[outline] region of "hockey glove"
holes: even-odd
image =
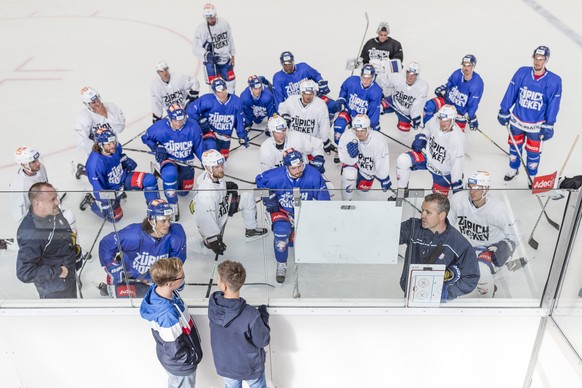
[[[215,64],[218,62],[218,58],[213,52],[209,51],[205,53],[204,58],[204,62],[207,63],[211,64]]]
[[[239,144],[244,146],[245,148],[249,148],[250,144],[249,143],[249,139],[246,133],[244,138],[239,138]]]
[[[474,118],[469,118],[469,126],[470,130],[478,130],[478,126],[479,126],[478,120],[476,116],[472,117]]]
[[[391,187],[391,180],[389,176],[386,179],[382,180],[379,179],[383,192],[387,192]]]
[[[375,123],[377,124],[372,124],[371,126],[374,131],[378,131],[378,133],[381,129],[380,123]]]
[[[463,190],[463,181],[461,180],[457,180],[459,181],[454,182],[451,184],[451,188],[453,192],[453,194],[458,192],[462,190]]]
[[[228,216],[231,217],[238,212],[239,208],[240,201],[240,197],[237,191],[231,191],[231,197],[228,212]]]
[[[129,158],[126,154],[122,154],[121,159],[122,168],[126,171],[129,172],[133,171],[137,168],[137,164],[133,159]]]
[[[427,141],[426,136],[423,134],[419,134],[415,136],[415,140],[412,143],[411,147],[414,151],[419,152],[423,152],[421,151],[425,148]]]
[[[163,161],[167,159],[168,154],[166,149],[162,146],[158,144],[154,150],[154,153],[155,159],[158,163],[162,163]]]
[[[157,116],[156,114],[152,113],[152,123],[154,123],[159,120],[161,120],[161,117]]]
[[[226,245],[223,243],[221,235],[216,235],[205,239],[205,245],[210,249],[216,254],[219,255],[223,255],[226,249]]]
[[[204,133],[209,132],[211,129],[210,123],[206,117],[201,117],[203,118],[200,118],[198,123],[199,123],[201,130]]]
[[[114,261],[105,267],[105,271],[106,271],[110,278],[111,284],[118,284],[122,283],[125,277],[122,264],[118,261]]]
[[[393,111],[388,109],[391,107],[390,106],[389,101],[387,98],[382,98],[380,104],[381,102],[381,109],[382,107],[381,114],[389,113]]]
[[[359,153],[359,149],[358,145],[359,145],[358,141],[354,139],[355,140],[353,140],[347,144],[346,149],[347,147],[348,154],[351,158],[355,158],[358,157]]]
[[[186,99],[186,106],[197,99],[198,99],[199,95],[199,91],[197,90],[190,89],[188,93],[188,95]]]
[[[411,125],[414,130],[418,130],[420,127],[421,122],[422,120],[420,116],[416,117],[411,119]]]
[[[334,114],[342,111],[345,109],[346,101],[344,98],[338,98],[338,99],[332,102],[328,105],[328,109],[331,114]]]
[[[330,91],[328,84],[328,81],[321,79],[318,83],[319,89],[317,95],[320,96],[326,95],[331,92]]]
[[[512,255],[515,249],[515,245],[512,241],[508,239],[504,239],[495,244],[488,247],[488,249],[492,254],[492,262],[498,267],[503,266]]]
[[[544,141],[550,140],[553,136],[554,132],[554,124],[552,124],[545,122],[540,127],[540,134],[541,136]]]
[[[437,87],[434,92],[435,92],[435,95],[443,97],[446,95],[447,89],[446,85],[442,85],[438,87]]]
[[[337,149],[333,143],[328,139],[323,144],[323,148],[326,154],[329,155],[330,155],[332,151],[337,151]]]
[[[287,113],[283,113],[281,116],[286,122],[288,128],[290,128],[292,121],[292,120],[291,116]]]
[[[226,188],[229,193],[237,192],[235,191],[238,190],[238,185],[235,183],[231,181],[227,181],[226,184]]]
[[[325,166],[324,168],[325,161],[324,157],[320,155],[316,155],[318,156],[314,156],[312,160],[310,162],[311,165],[318,169],[321,174],[324,174],[325,172]]]
[[[123,216],[123,212],[120,206],[117,204],[114,209],[111,209],[111,208],[108,201],[102,201],[100,205],[100,211],[101,209],[102,217],[104,218],[109,222],[117,222]]]
[[[505,126],[509,123],[510,119],[510,112],[502,109],[500,109],[497,117],[498,121],[501,125]]]
[[[267,212],[271,213],[279,211],[279,201],[276,194],[272,192],[269,196],[263,199],[264,204]]]

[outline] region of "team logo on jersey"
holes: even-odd
[[[225,32],[218,34],[212,35],[213,48],[216,50],[228,46],[228,33],[226,30]]]
[[[261,118],[261,119],[267,116],[267,111],[266,107],[255,105],[252,106],[253,116],[256,118]]]
[[[172,156],[176,158],[183,159],[187,158],[191,155],[192,151],[192,146],[193,142],[191,140],[187,141],[175,142],[173,139],[168,142],[164,143],[165,148]]]
[[[357,94],[350,94],[349,98],[348,105],[350,109],[355,111],[359,114],[366,114],[368,109],[368,101],[360,98]]]
[[[230,131],[229,134],[230,134],[234,126],[234,115],[224,115],[216,112],[209,115],[209,120],[213,128],[218,131]]]
[[[121,164],[122,163],[120,163],[109,171],[107,175],[108,179],[108,182],[113,185],[118,185],[121,181],[121,180],[123,173],[123,168]]]
[[[399,103],[402,107],[409,110],[416,99],[413,95],[408,95],[402,91],[395,91],[397,92],[393,95],[393,99]]]
[[[428,139],[429,145],[429,151],[433,161],[436,161],[443,164],[446,158],[446,151],[445,147],[439,144],[435,141],[433,137],[432,137]]]
[[[543,94],[539,92],[535,92],[530,90],[526,86],[520,87],[519,99],[518,103],[522,108],[540,111],[543,106]]]
[[[140,274],[144,274],[148,273],[149,269],[150,269],[151,265],[160,259],[169,257],[169,254],[167,253],[159,255],[152,255],[148,252],[140,252],[142,253],[137,253],[136,257],[133,259],[132,266],[135,271]]]
[[[315,129],[316,121],[315,119],[305,119],[301,118],[298,116],[294,116],[292,119],[291,128],[299,132],[310,134],[313,134]]]
[[[488,225],[481,225],[470,220],[465,216],[458,216],[458,223],[459,231],[469,239],[476,241],[489,241],[490,229]]]
[[[361,152],[358,156],[358,164],[360,169],[365,171],[368,172],[372,172],[374,169],[374,161],[372,157],[364,156]]]
[[[449,91],[448,96],[449,99],[455,106],[460,107],[465,107],[467,103],[468,99],[468,95],[461,92],[459,90],[457,86],[455,86]]]

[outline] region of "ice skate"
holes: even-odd
[[[287,263],[285,262],[277,262],[276,279],[277,283],[284,283],[286,275],[287,267]]]
[[[256,227],[258,228],[252,229],[246,229],[245,233],[246,241],[247,242],[251,242],[267,236],[268,230],[265,228]]]
[[[510,169],[506,174],[504,177],[505,182],[506,181],[510,181],[516,177],[519,173],[520,172],[516,169],[510,168]]]

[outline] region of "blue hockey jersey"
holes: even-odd
[[[276,194],[281,208],[290,215],[294,214],[293,188],[300,188],[301,200],[330,200],[330,195],[323,177],[315,167],[309,165],[305,165],[304,171],[301,177],[297,178],[291,178],[287,171],[287,167],[283,166],[266,171],[256,176],[256,183],[258,188],[265,188],[269,189]]]
[[[87,176],[94,190],[94,194],[97,199],[100,199],[99,191],[104,190],[118,190],[124,183],[127,173],[123,167],[121,160],[124,155],[120,144],[117,144],[116,150],[112,155],[106,156],[98,152],[92,151],[89,156],[86,163],[86,168]]]
[[[118,243],[115,232],[108,234],[100,241],[99,248],[99,257],[101,265],[105,267],[112,263],[119,253],[119,247],[120,246],[123,253],[123,259],[127,277],[144,281],[151,281],[149,270],[152,264],[162,258],[179,258],[183,263],[186,259],[186,236],[183,227],[179,224],[175,223],[171,224],[168,234],[160,238],[156,238],[145,232],[140,223],[134,223],[118,231],[119,241],[119,246]]]
[[[239,138],[246,138],[247,134],[244,128],[242,105],[239,97],[229,94],[225,103],[220,102],[214,94],[210,93],[202,96],[186,107],[186,112],[190,118],[199,122],[202,117],[207,118],[210,125],[211,129],[217,136],[221,140],[229,140],[232,135],[234,129]]]
[[[257,99],[253,96],[249,86],[240,95],[241,104],[242,104],[245,126],[252,125],[252,123],[260,123],[266,118],[271,117],[276,111],[274,97],[271,91],[267,88],[263,88],[261,94]]]
[[[562,87],[562,79],[557,75],[547,70],[540,78],[534,79],[533,67],[521,67],[514,75],[509,85],[501,103],[501,109],[507,111],[513,106],[511,123],[526,131],[535,132],[539,132],[539,125],[545,122],[549,124],[555,124],[560,106]]]
[[[351,117],[354,117],[358,114],[364,114],[368,115],[372,128],[379,124],[380,114],[380,103],[382,96],[382,89],[374,81],[369,87],[365,88],[362,85],[360,76],[351,76],[344,81],[340,90],[339,97],[345,99],[346,103],[346,108]]]
[[[474,118],[484,90],[484,84],[482,79],[478,73],[473,72],[472,78],[468,81],[464,81],[462,70],[459,69],[451,74],[446,84],[447,90],[445,97],[446,102],[455,106],[457,110],[458,114],[462,116],[466,114],[470,118]]]
[[[168,120],[166,119],[157,121],[149,127],[141,138],[143,143],[153,150],[159,145],[162,145],[168,153],[168,158],[175,160],[184,162],[193,160],[195,155],[201,161],[203,151],[202,134],[200,127],[196,121],[188,118],[181,129],[177,130],[172,129]]]
[[[283,70],[278,71],[273,78],[273,92],[274,94],[276,107],[278,108],[279,104],[286,100],[291,95],[296,95],[300,94],[299,85],[302,80],[309,79],[318,82],[323,79],[320,73],[306,63],[295,63],[294,73],[288,74]]]

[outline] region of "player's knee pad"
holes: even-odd
[[[373,179],[367,179],[360,174],[358,174],[357,181],[357,188],[360,190],[365,192],[370,190],[373,184]]]
[[[432,190],[433,193],[440,193],[444,195],[444,196],[448,196],[448,195],[450,188],[449,186],[444,186],[437,183],[433,181]]]
[[[411,155],[408,155],[412,152],[406,152],[399,155],[396,163],[397,169],[412,169],[413,165],[413,159]]]
[[[176,188],[178,177],[178,168],[174,162],[168,161],[164,161],[161,165],[161,169],[160,174],[165,188],[172,187]]]
[[[64,218],[66,219],[70,226],[72,231],[76,233],[77,232],[76,223],[76,218],[72,211],[68,209],[62,209],[61,207],[61,212]]]
[[[125,282],[118,284],[109,284],[109,278],[108,283],[107,289],[110,297],[115,299],[120,298],[144,298],[150,286],[149,284],[142,282],[129,280],[127,283]]]
[[[537,175],[538,171],[539,164],[540,158],[540,154],[538,153],[533,153],[527,152],[527,156],[526,165],[528,172],[529,175],[533,177]]]
[[[511,137],[511,136],[508,135],[508,143],[510,147],[511,148],[515,148],[516,144],[520,151],[525,141],[525,135],[522,131],[516,130],[515,132],[513,127],[511,127],[511,131],[513,136],[513,138],[515,141],[515,145]]]
[[[399,120],[397,126],[398,129],[403,132],[410,132],[411,126],[411,125],[410,121],[406,122],[408,121]]]
[[[194,172],[193,168],[185,166],[178,166],[178,187],[181,191],[178,192],[178,195],[183,196],[187,195],[189,191],[193,189],[194,181]]]

